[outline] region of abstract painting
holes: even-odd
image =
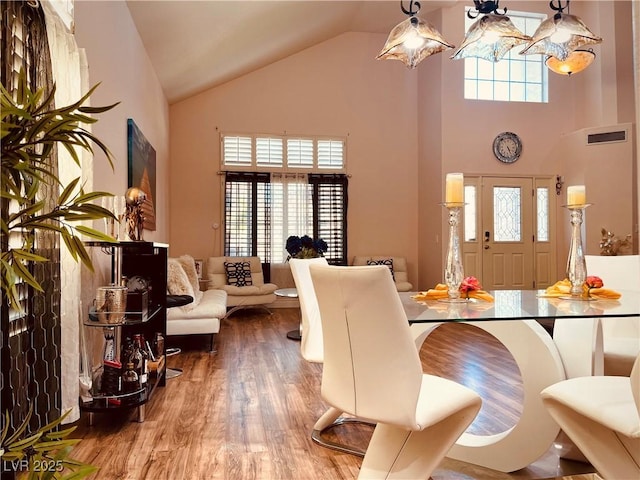
[[[144,229],[155,231],[156,227],[155,202],[156,202],[156,152],[132,119],[128,119],[127,124],[128,154],[128,187],[139,187],[146,195],[146,199],[143,205]]]

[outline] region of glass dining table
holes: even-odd
[[[399,293],[418,348],[433,330],[443,323],[462,322],[481,328],[501,342],[511,354],[520,370],[523,386],[522,411],[519,421],[508,430],[487,436],[464,433],[450,451],[448,457],[504,472],[511,472],[526,467],[547,452],[558,436],[560,429],[543,406],[540,393],[544,388],[567,378],[602,374],[603,368],[602,323],[613,317],[640,317],[640,292],[620,291],[621,297],[616,300],[603,299],[585,300],[544,296],[544,290],[499,290],[490,292],[494,298],[493,302],[472,299],[462,303],[451,303],[435,300],[417,302],[413,297],[417,292]],[[554,319],[553,338],[537,320]]]

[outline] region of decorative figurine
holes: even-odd
[[[133,241],[143,241],[143,234],[144,218],[142,209],[142,205],[146,199],[146,193],[137,187],[131,187],[126,192],[126,213],[128,236]]]
[[[630,234],[626,235],[625,239],[623,240],[615,236],[615,234],[606,230],[605,228],[601,228],[602,239],[599,245],[601,250],[600,254],[603,256],[616,256],[621,249],[626,248],[631,246],[631,241],[632,235]]]

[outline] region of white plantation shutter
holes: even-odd
[[[250,169],[257,171],[273,171],[291,172],[318,173],[332,170],[336,173],[346,173],[346,142],[345,138],[290,137],[286,135],[233,135],[221,134],[221,168],[225,171],[246,171]]]
[[[336,140],[318,140],[317,144],[318,160],[318,168],[326,169],[342,169],[344,166],[344,142]]]
[[[223,166],[239,166],[250,167],[252,164],[252,137],[228,136],[223,136]]]
[[[314,160],[313,155],[314,151],[312,139],[306,139],[296,138],[287,140],[287,166],[297,168],[303,167],[310,168],[314,167]]]
[[[263,137],[258,137],[256,140],[256,163],[258,167],[281,167],[283,164],[283,139],[271,137],[267,138]]]

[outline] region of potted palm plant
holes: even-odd
[[[111,236],[82,224],[86,221],[115,217],[113,213],[94,202],[112,194],[107,192],[86,192],[79,177],[65,184],[61,181],[51,160],[56,148],[66,150],[80,167],[79,151],[84,150],[93,152],[96,145],[104,154],[113,168],[112,155],[108,148],[85,127],[98,121],[91,116],[113,109],[118,103],[100,108],[85,105],[97,86],[76,102],[56,109],[53,102],[55,87],[47,95],[44,89],[30,90],[24,71],[20,71],[16,92],[8,92],[4,85],[0,86],[1,104],[1,205],[2,213],[0,237],[2,248],[0,259],[0,273],[3,304],[2,328],[6,333],[9,321],[8,306],[22,312],[18,284],[25,284],[42,293],[42,287],[32,272],[34,264],[51,260],[36,253],[36,238],[42,234],[57,233],[73,258],[93,270],[92,262],[81,239],[82,235],[102,241],[116,241]],[[60,431],[58,427],[66,414],[35,432],[30,432],[28,427],[31,411],[14,430],[10,431],[8,414],[3,417],[0,439],[0,458],[3,470],[26,471],[29,478],[82,478],[96,469],[68,458],[72,445],[78,441],[65,438],[74,428]],[[44,186],[48,192],[56,192],[43,195]]]
[[[1,153],[2,207],[1,240],[2,248],[0,272],[3,296],[7,298],[14,308],[20,308],[17,295],[16,284],[23,281],[40,292],[41,287],[29,270],[29,262],[45,262],[49,259],[33,254],[32,250],[37,231],[57,232],[61,237],[65,246],[75,259],[81,261],[92,271],[91,261],[79,234],[99,240],[114,241],[111,236],[81,224],[85,221],[106,218],[115,218],[114,213],[92,202],[102,197],[113,195],[107,192],[85,192],[79,177],[64,185],[50,165],[49,158],[55,147],[67,150],[75,162],[79,165],[78,148],[93,152],[93,143],[104,153],[113,168],[112,154],[104,144],[82,125],[98,121],[89,115],[102,113],[115,107],[118,103],[104,107],[93,107],[84,105],[98,85],[94,87],[78,101],[68,106],[52,108],[55,88],[45,97],[43,89],[30,91],[24,71],[19,75],[18,88],[13,96],[1,85]],[[60,187],[61,193],[54,199],[39,198],[38,194],[43,184]],[[11,245],[8,238],[16,231],[22,236],[22,244],[17,246]]]

